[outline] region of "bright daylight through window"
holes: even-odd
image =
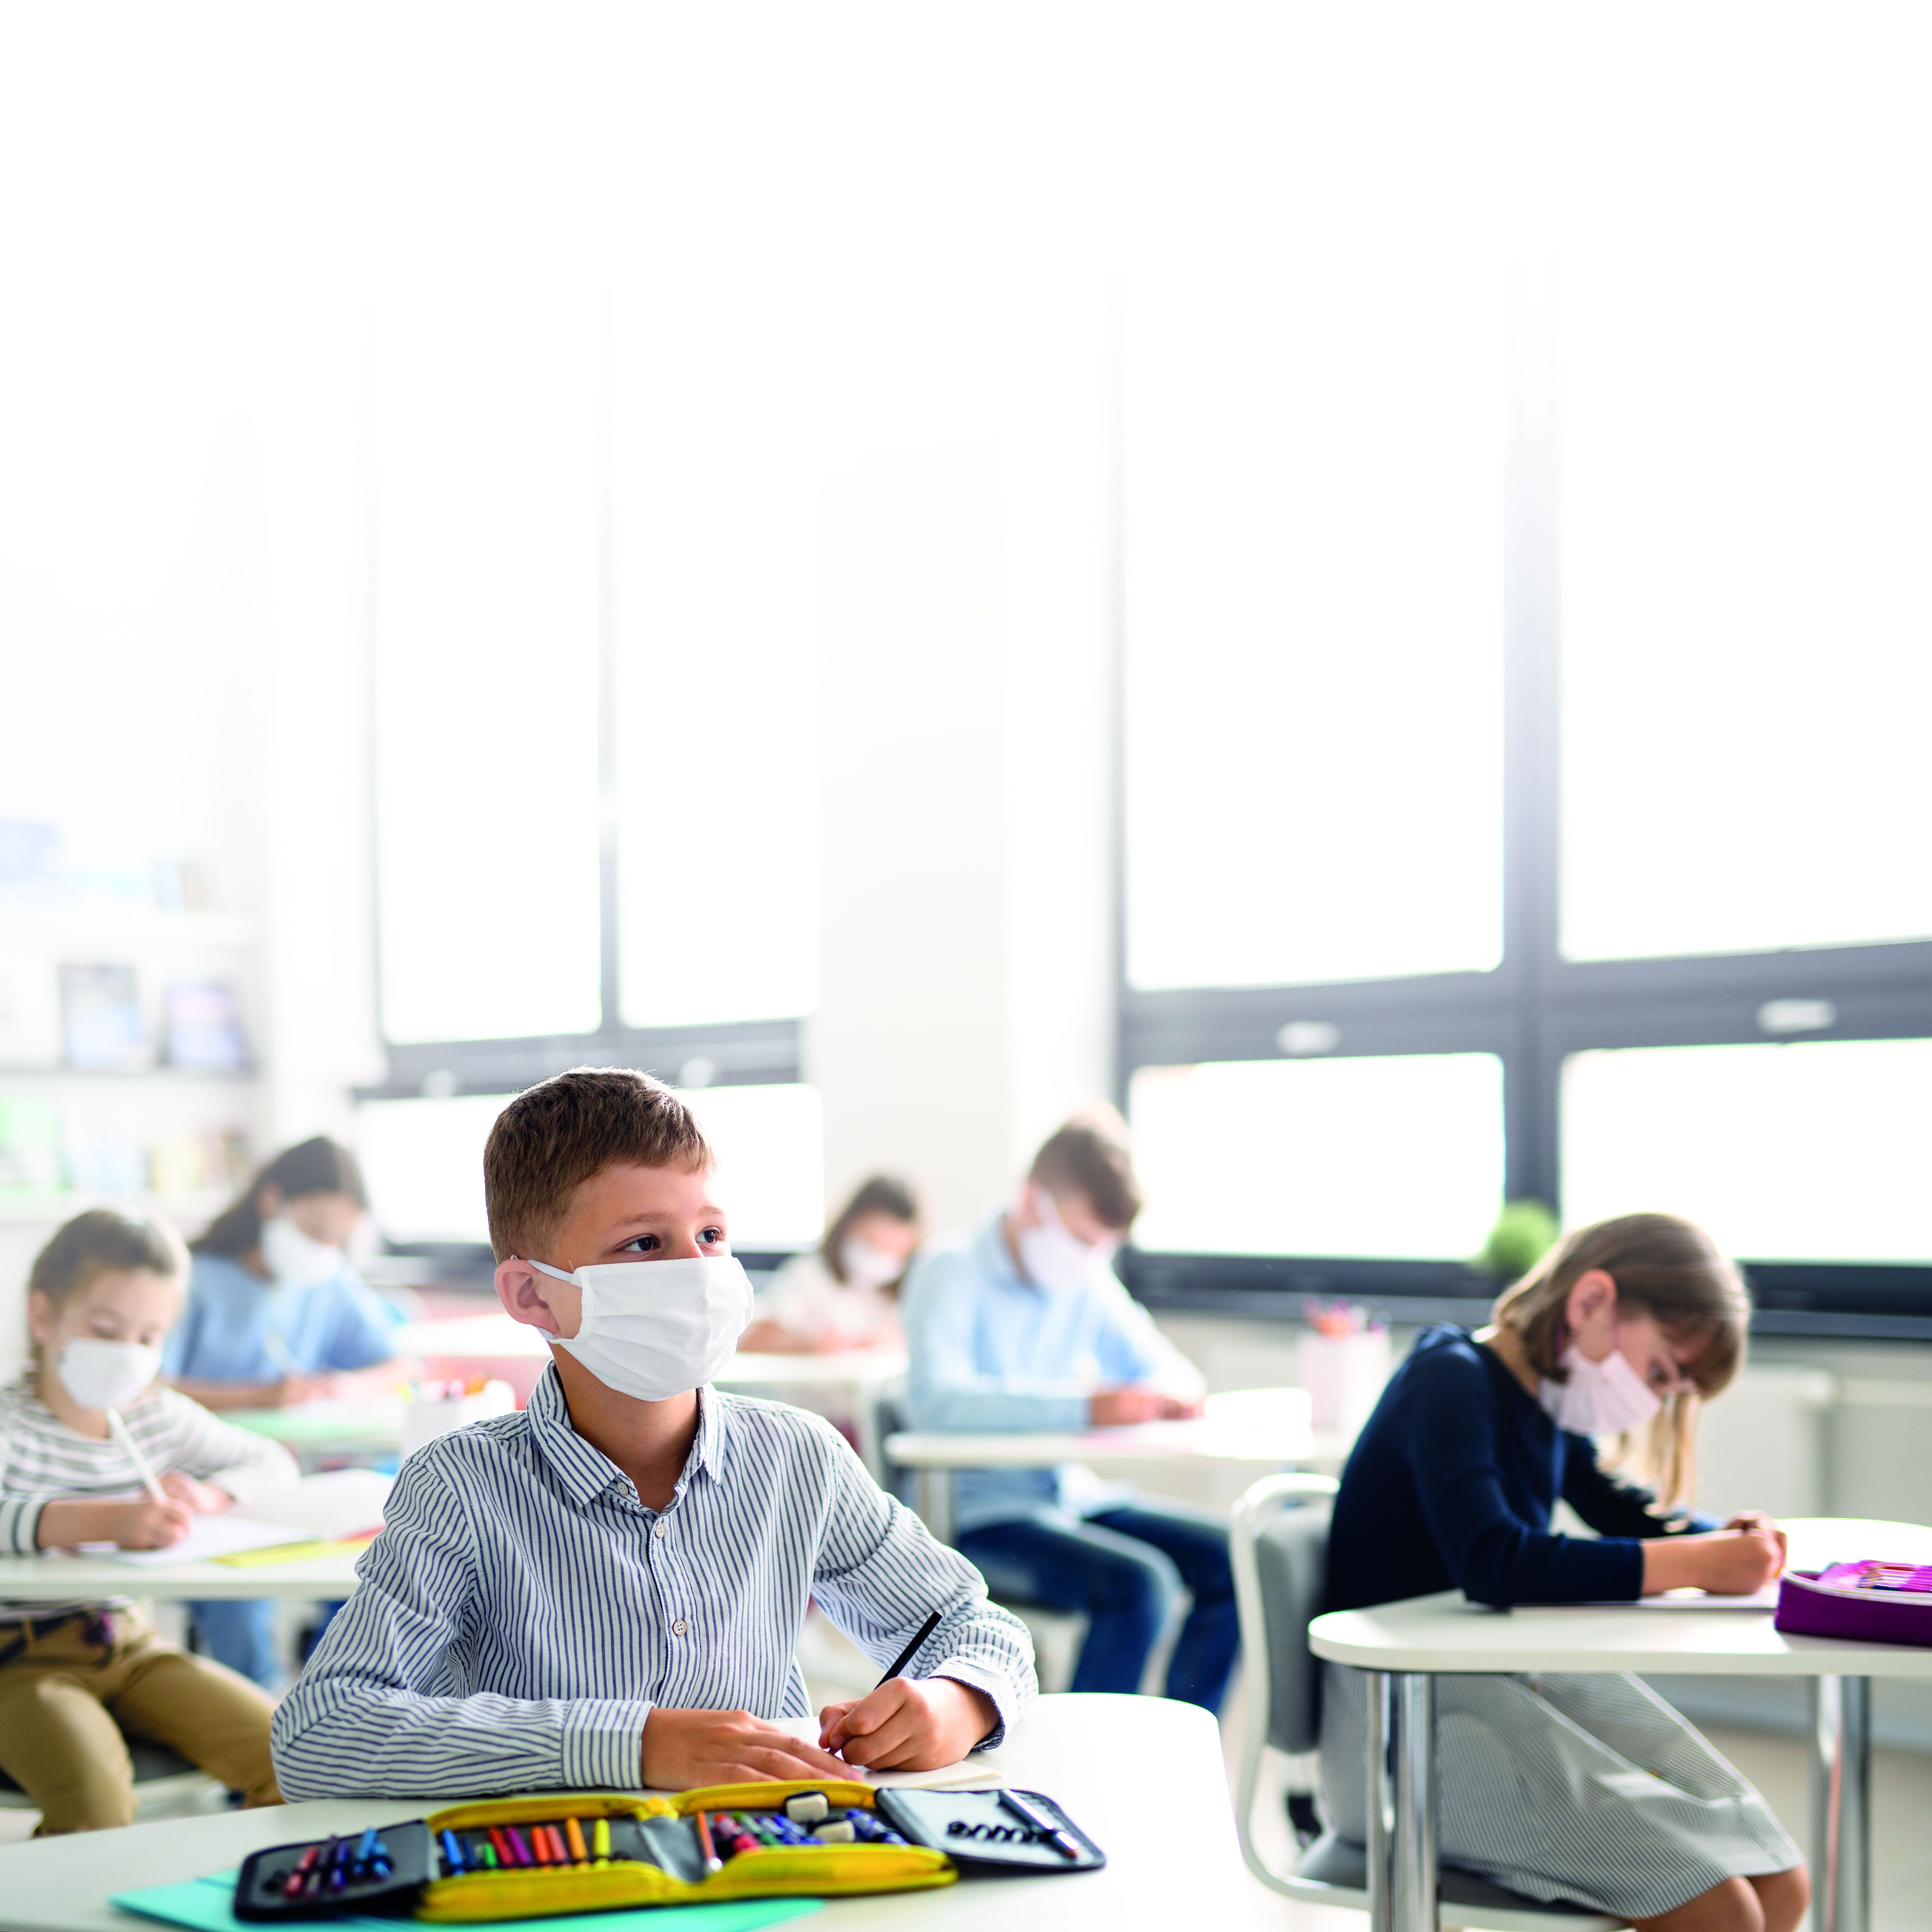
[[[1469,139],[1470,100],[1419,49],[1309,26],[1302,15],[1270,61],[1220,60],[1175,73],[1144,133],[1123,296],[1124,569],[1126,694],[1127,976],[1139,988],[1265,984],[1493,968],[1502,946],[1502,275],[1492,158]],[[1372,94],[1334,83],[1372,58]]]
[[[1130,1092],[1138,1160],[1150,1200],[1136,1239],[1147,1249],[1208,1254],[1373,1255],[1422,1259],[1463,1260],[1480,1249],[1502,1194],[1503,1126],[1502,1063],[1488,1054],[1222,1063],[1138,1070]]]
[[[1932,285],[1923,250],[1932,139],[1912,67],[1866,68],[1856,90],[1767,68],[1766,50],[1738,42],[1718,125],[1702,72],[1649,76],[1666,111],[1645,116],[1643,140],[1583,143],[1568,220],[1562,302],[1563,952],[1578,960],[1819,946],[1932,936],[1924,724],[1932,710],[1932,580],[1924,568],[1925,532],[1932,524]]]
[[[1932,1119],[1922,1100],[1932,1088],[1932,1039],[1656,1048],[1580,1053],[1568,1060],[1563,1082],[1563,1196],[1571,1219],[1582,1221],[1665,1199],[1707,1227],[1728,1252],[1792,1259],[1932,1262],[1932,1228],[1924,1211],[1927,1174],[1932,1174]]]

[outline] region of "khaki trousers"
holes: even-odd
[[[270,1760],[271,1700],[256,1686],[224,1666],[188,1654],[159,1636],[142,1610],[126,1609],[0,1627],[0,1766],[27,1792],[43,1813],[37,1836],[125,1825],[135,1816],[133,1772],[123,1735],[169,1746],[256,1806],[281,1802]]]

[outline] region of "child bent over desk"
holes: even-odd
[[[33,1264],[28,1298],[33,1364],[19,1382],[0,1391],[0,1547],[12,1555],[100,1540],[136,1549],[166,1549],[186,1534],[192,1518],[295,1480],[294,1462],[279,1447],[218,1420],[182,1394],[155,1385],[162,1339],[179,1312],[187,1258],[176,1237],[158,1224],[106,1209],[80,1215],[58,1231]],[[256,1805],[280,1802],[269,1760],[270,1702],[259,1688],[219,1664],[188,1654],[156,1634],[142,1610],[128,1598],[65,1603],[0,1600],[0,1765],[41,1810],[40,1834],[124,1825],[135,1815],[133,1774],[122,1733],[170,1746]],[[142,1492],[155,1470],[160,1496]]]

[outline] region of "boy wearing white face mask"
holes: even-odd
[[[155,1223],[99,1209],[67,1222],[34,1261],[27,1298],[34,1364],[21,1381],[0,1391],[0,1550],[14,1556],[101,1540],[140,1549],[166,1548],[184,1534],[196,1513],[212,1513],[295,1480],[295,1464],[280,1447],[219,1421],[184,1397],[156,1384],[162,1339],[179,1310],[186,1258],[176,1237]],[[0,1601],[0,1765],[40,1808],[43,1834],[127,1824],[134,1815],[132,1776],[122,1733],[168,1744],[259,1804],[279,1802],[268,1754],[269,1702],[257,1688],[218,1664],[188,1655],[157,1636],[142,1608],[124,1598],[107,1602]],[[130,1442],[160,1475],[165,1502],[146,1495]]]
[[[1060,1432],[1198,1414],[1202,1378],[1129,1295],[1109,1264],[1141,1208],[1122,1120],[1110,1109],[1095,1108],[1067,1122],[1042,1144],[1015,1201],[968,1236],[934,1243],[916,1261],[903,1293],[910,1364],[904,1403],[916,1429]],[[1193,1599],[1168,1668],[1166,1694],[1218,1710],[1239,1646],[1226,1523],[1203,1511],[1100,1485],[1084,1468],[963,1472],[958,1479],[958,1544],[999,1590],[1088,1615],[1090,1625],[1070,1688],[1077,1691],[1134,1693],[1184,1587]]]
[[[854,1762],[884,1768],[932,1768],[995,1742],[1035,1693],[1030,1648],[1018,1621],[988,1604],[979,1575],[872,1482],[848,1444],[822,1418],[711,1388],[751,1316],[750,1284],[730,1251],[709,1147],[690,1112],[660,1082],[623,1070],[578,1069],[526,1091],[499,1117],[484,1151],[484,1180],[500,1297],[508,1312],[549,1336],[554,1358],[523,1412],[452,1432],[407,1460],[389,1502],[386,1528],[358,1565],[360,1585],[275,1716],[275,1763],[290,1796],[429,1795],[838,1777]],[[795,1644],[810,1599],[882,1665],[935,1615],[907,1671],[862,1699],[825,1708],[812,1732]]]
[[[345,1249],[367,1206],[363,1181],[352,1154],[327,1137],[317,1136],[286,1149],[261,1169],[244,1193],[194,1244],[188,1310],[166,1342],[164,1370],[176,1388],[212,1410],[278,1407],[311,1400],[386,1392],[396,1382],[395,1318],[353,1270]],[[269,1688],[280,1672],[273,1642],[273,1604],[260,1600],[216,1600],[189,1604],[200,1645],[219,1660]],[[336,1606],[321,1606],[322,1626]]]
[[[1392,1380],[1352,1451],[1332,1514],[1326,1606],[1361,1608],[1456,1587],[1489,1604],[1630,1599],[1690,1584],[1721,1596],[1755,1592],[1782,1567],[1785,1539],[1766,1516],[1748,1512],[1724,1528],[1670,1508],[1690,1492],[1696,1409],[1727,1385],[1742,1358],[1750,1309],[1742,1281],[1701,1230],[1673,1216],[1646,1213],[1600,1222],[1573,1232],[1497,1301],[1489,1328],[1426,1329]],[[1791,1932],[1804,1912],[1809,1888],[1799,1854],[1758,1795],[1684,1720],[1634,1677],[1453,1675],[1438,1679],[1441,1856],[1538,1900],[1565,1899],[1664,1932],[1724,1924]],[[1362,1672],[1328,1665],[1322,1706],[1322,1802],[1331,1828],[1359,1841],[1365,1832],[1366,1690]],[[1600,1466],[1595,1437],[1620,1436],[1640,1443],[1656,1491],[1618,1480]],[[1600,1535],[1582,1539],[1550,1528],[1559,1496]]]

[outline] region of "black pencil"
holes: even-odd
[[[936,1611],[928,1616],[910,1642],[882,1677],[875,1688],[881,1688],[898,1676],[929,1637],[940,1621],[940,1612]]]

